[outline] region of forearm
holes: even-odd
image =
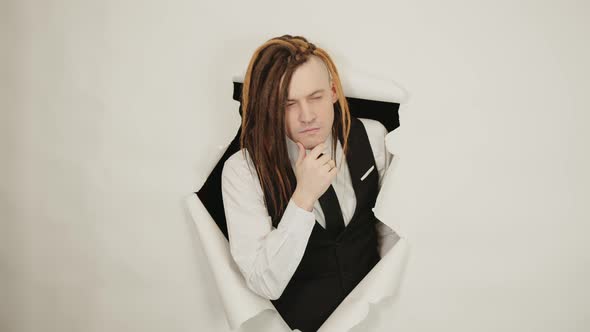
[[[295,205],[291,199],[277,228],[272,230],[257,241],[251,238],[249,243],[233,246],[232,255],[240,268],[249,288],[262,297],[273,300],[279,298],[294,273],[302,258],[315,222],[314,214]]]

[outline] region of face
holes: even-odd
[[[336,90],[333,82],[330,82],[328,70],[321,58],[312,55],[307,62],[299,66],[293,73],[289,87],[287,104],[285,111],[285,129],[288,137],[295,142],[301,142],[306,149],[310,149],[323,142],[327,139],[331,131],[334,118],[334,109],[333,105],[337,100]]]

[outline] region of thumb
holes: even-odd
[[[296,163],[297,164],[298,164],[304,159],[306,155],[306,151],[303,145],[299,142],[297,142],[298,150],[298,157]]]

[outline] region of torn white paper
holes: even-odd
[[[406,236],[401,232],[400,221],[388,217],[388,212],[379,208],[387,200],[382,197],[388,197],[394,180],[395,169],[399,162],[399,155],[395,154],[388,169],[381,188],[374,211],[379,220],[394,230],[401,238],[387,249],[387,253],[370,272],[343,301],[322,326],[319,331],[347,331],[364,320],[367,316],[370,307],[369,303],[375,304],[397,293],[402,281],[410,247]],[[259,315],[265,310],[269,310],[280,316],[270,301],[257,295],[247,287],[246,282],[232,258],[229,248],[229,243],[196,194],[191,194],[185,200],[197,229],[204,250],[217,285],[227,318],[231,330],[241,329],[246,321],[250,320]],[[285,322],[283,331],[290,331]]]

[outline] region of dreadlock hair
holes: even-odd
[[[351,119],[348,104],[343,92],[338,72],[330,56],[321,48],[317,47],[302,36],[292,36],[287,34],[269,40],[256,49],[249,63],[242,88],[242,116],[240,146],[245,156],[246,149],[254,165],[264,194],[266,206],[274,226],[277,226],[296,187],[296,178],[288,154],[285,129],[285,110],[291,78],[296,68],[306,62],[313,55],[319,57],[327,67],[330,78],[330,83],[334,82],[338,100],[334,105],[334,119],[332,127],[332,158],[334,160],[338,137],[342,138],[343,156],[347,153]]]

